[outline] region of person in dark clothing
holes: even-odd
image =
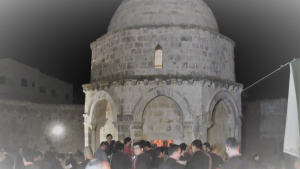
[[[168,152],[168,141],[166,140],[163,141],[163,146],[165,150],[165,155],[169,156],[167,155],[169,155]]]
[[[15,164],[15,169],[23,169],[25,167],[23,163],[23,156],[22,158],[23,154],[23,148],[20,147],[19,150],[19,154],[16,159]]]
[[[64,161],[65,157],[66,156],[62,153],[59,153],[55,159],[54,158],[52,165],[53,163],[53,169],[62,169],[63,168],[61,163]]]
[[[155,157],[155,152],[154,152],[152,148],[151,150],[151,143],[149,141],[145,141],[144,145],[144,149],[145,155],[147,155],[150,161],[148,168],[154,168],[154,162],[156,155]]]
[[[77,162],[75,158],[74,157],[72,152],[71,151],[68,155],[68,159],[66,161],[66,166],[69,166],[71,163],[72,169],[77,169]]]
[[[145,155],[144,151],[143,153],[143,148],[141,143],[139,142],[137,142],[133,144],[134,153],[136,156],[135,160],[134,158],[134,163],[135,169],[150,169],[147,167],[151,165],[149,165],[150,161],[147,155]]]
[[[187,152],[186,154],[187,145],[184,143],[182,143],[179,145],[181,150],[181,155],[179,160],[182,161],[187,161]]]
[[[111,161],[110,163],[111,169],[127,169],[131,168],[131,161],[127,155],[123,153],[124,149],[124,144],[120,143],[117,143],[116,146],[116,151],[113,152],[111,156]]]
[[[102,142],[99,147],[94,153],[93,157],[98,159],[102,161],[108,161],[107,155],[106,152],[107,147],[109,147],[108,143],[106,142]]]
[[[208,142],[204,142],[206,143],[203,143],[203,151],[208,152],[209,154],[210,150],[210,144]]]
[[[33,164],[34,158],[34,150],[29,148],[27,149],[25,149],[23,153],[23,162],[25,167],[23,168],[26,169],[40,169],[35,165]]]
[[[52,165],[45,161],[45,158],[44,160],[43,155],[41,151],[36,151],[34,154],[34,161],[33,163],[40,169],[52,169]]]
[[[216,145],[212,145],[211,147],[206,146],[209,148],[209,152],[211,156],[212,162],[212,169],[216,169],[220,167],[224,162],[222,158],[223,157],[218,156],[217,153],[217,147]]]
[[[175,144],[174,144],[170,146],[168,150],[169,154],[169,159],[168,157],[167,161],[163,162],[163,164],[158,168],[161,169],[184,169],[184,165],[178,163],[175,161],[179,160],[179,159],[181,155],[181,150],[179,146]]]
[[[185,168],[186,169],[209,169],[210,167],[210,163],[209,165],[210,159],[210,158],[201,151],[202,147],[202,143],[201,140],[194,140],[192,143],[192,148],[194,153],[191,157],[187,162]]]
[[[87,165],[89,161],[93,159],[93,155],[92,151],[90,147],[85,147],[83,151],[85,159],[85,160],[78,165],[77,169],[85,169],[85,168]]]
[[[51,169],[61,169],[62,167],[60,162],[56,157],[56,151],[54,147],[50,147],[50,149],[49,149],[50,151],[47,151],[44,155],[44,159],[47,163],[51,165]],[[63,156],[61,155],[60,155],[61,157]]]
[[[159,168],[162,164],[164,161],[163,159],[164,155],[164,151],[165,151],[163,147],[158,147],[157,149],[156,147],[155,153],[156,157],[155,155],[154,166],[154,168]]]
[[[222,165],[221,164],[220,169],[246,169],[247,167],[247,162],[246,157],[239,153],[239,146],[235,138],[231,137],[230,137],[226,139],[225,148],[227,155],[228,153],[229,159],[229,160]]]
[[[112,138],[114,137],[110,134],[107,134],[106,139],[107,139],[106,143],[108,143],[108,145],[105,151],[107,156],[110,156],[113,151],[114,147],[114,145],[110,143],[112,143]]]

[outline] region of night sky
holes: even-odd
[[[81,85],[89,83],[90,78],[91,56],[90,44],[98,38],[107,33],[107,29],[110,21],[114,13],[122,0],[87,0],[83,1],[69,0],[47,0],[42,1],[38,0],[0,0],[0,58],[11,58],[15,60],[41,70],[41,72],[65,81],[74,85],[75,104],[84,104],[84,96]],[[219,26],[220,33],[234,40],[236,44],[235,52],[236,74],[236,81],[244,84],[244,88],[250,85],[294,58],[300,58],[300,1],[294,0],[286,0],[282,1],[276,0],[249,0],[245,1],[237,0],[204,0],[214,13]],[[289,68],[285,67],[280,71],[265,80],[257,85],[246,91],[245,99],[249,100],[282,98],[287,97],[289,74]]]

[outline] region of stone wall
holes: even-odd
[[[182,131],[183,135],[178,136],[172,135],[172,139],[189,144],[193,139],[198,138],[204,141],[207,141],[207,130],[211,123],[211,114],[218,101],[223,100],[228,107],[228,113],[231,120],[226,120],[226,124],[232,129],[231,135],[235,136],[240,142],[240,121],[241,111],[240,92],[242,88],[241,84],[236,84],[223,83],[215,81],[213,82],[207,79],[203,79],[199,81],[182,81],[174,79],[160,80],[156,80],[148,81],[128,80],[123,83],[115,82],[111,84],[100,85],[95,83],[84,85],[84,91],[86,95],[85,106],[85,118],[86,129],[92,128],[90,139],[86,134],[86,140],[92,139],[91,143],[93,146],[97,133],[94,129],[99,123],[93,120],[95,117],[94,109],[100,101],[106,100],[111,106],[113,117],[113,123],[118,131],[118,139],[122,140],[126,137],[131,137],[134,141],[139,140],[146,136],[144,139],[154,138],[149,130],[143,130],[143,124],[147,124],[148,119],[142,120],[146,110],[147,114],[149,110],[153,108],[152,113],[156,110],[155,106],[161,106],[159,109],[164,111],[161,120],[165,121],[169,118],[165,113],[173,109],[165,107],[173,107],[177,104],[179,108],[176,112],[180,111],[182,126],[178,128],[177,123],[171,126],[167,123],[163,123],[162,125],[152,124],[152,127],[163,126],[158,130],[162,133],[170,132],[170,127],[172,127],[171,131],[178,129],[177,131]],[[161,97],[170,99],[170,101],[155,101]],[[180,119],[173,115],[171,120]],[[159,121],[160,119],[154,118],[155,121]]]
[[[268,100],[251,102],[247,102],[243,104],[244,121],[243,124],[243,141],[242,146],[243,154],[247,155],[248,160],[252,158],[254,154],[259,153],[262,161],[275,164],[276,161],[277,163],[282,155],[282,148],[283,144],[286,119],[287,103],[287,99],[278,99],[276,100]]]
[[[143,131],[144,135],[141,137],[145,140],[162,139],[168,140],[166,139],[173,139],[175,143],[180,144],[182,140],[183,136],[183,120],[181,111],[179,106],[171,99],[165,96],[159,96],[150,101],[147,105],[143,113]],[[178,137],[178,141],[174,138]]]
[[[231,81],[235,81],[234,59],[234,42],[228,38],[216,32],[203,29],[200,27],[183,27],[162,26],[160,27],[130,28],[114,32],[110,32],[91,44],[92,53],[91,82],[105,80],[105,76],[124,77],[142,75],[173,75],[178,76],[182,75],[205,76],[209,76],[224,79]],[[158,44],[162,47],[163,55],[163,69],[155,69],[154,60],[155,49]]]
[[[50,146],[59,147],[59,152],[65,153],[70,152],[77,153],[77,150],[81,150],[84,146],[84,136],[83,117],[84,107],[80,105],[54,105],[34,104],[34,103],[0,99],[0,147],[6,147],[10,151],[17,151],[19,146],[26,146],[40,150],[44,152],[49,149]],[[58,137],[52,133],[53,128],[58,125],[59,123],[63,128],[63,133]]]

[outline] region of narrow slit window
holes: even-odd
[[[160,69],[162,68],[163,64],[162,47],[160,45],[157,45],[156,49],[155,47],[155,68]]]

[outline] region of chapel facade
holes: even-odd
[[[142,139],[151,141],[156,139],[165,140],[173,140],[174,143],[179,144],[184,142],[189,145],[195,139],[200,139],[217,145],[222,152],[226,138],[232,136],[241,142],[241,93],[244,85],[235,82],[234,42],[226,36],[220,34],[216,20],[210,8],[201,0],[124,0],[115,13],[109,25],[108,32],[90,45],[92,50],[91,79],[90,83],[82,86],[85,93],[85,147],[90,145],[94,151],[102,141],[106,141],[106,135],[111,132],[113,139],[122,141],[126,137],[131,137],[134,142]]]

